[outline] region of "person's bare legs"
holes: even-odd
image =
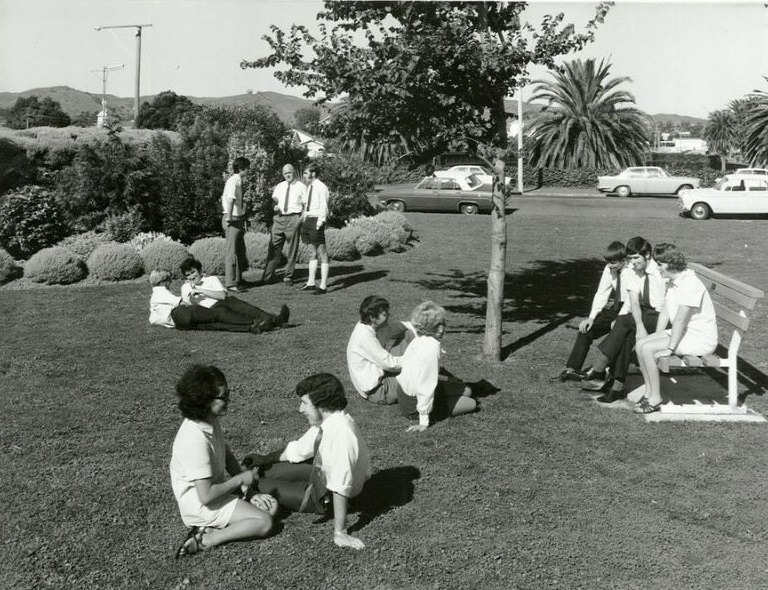
[[[234,511],[228,525],[222,529],[206,528],[200,538],[205,549],[225,543],[241,539],[266,537],[272,529],[272,517],[267,513],[257,508],[244,500],[238,500]]]
[[[670,336],[663,332],[651,334],[637,341],[636,346],[636,351],[641,371],[644,379],[645,395],[651,405],[657,405],[663,401],[660,392],[660,375],[656,362],[657,356],[669,346]]]

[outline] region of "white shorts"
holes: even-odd
[[[179,500],[179,508],[182,520],[186,526],[190,526],[223,528],[228,525],[237,504],[238,498],[232,495],[226,495],[212,502],[207,507],[199,501],[196,490],[193,489],[187,494]]]
[[[695,356],[702,356],[713,353],[717,346],[717,342],[706,342],[701,339],[699,335],[694,335],[685,333],[683,337],[675,350],[675,354],[682,356],[688,355]],[[669,336],[671,336],[671,329],[664,331]]]

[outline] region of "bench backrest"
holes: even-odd
[[[763,291],[732,278],[717,271],[708,268],[696,263],[689,263],[688,267],[693,270],[699,278],[705,285],[711,294],[716,294],[720,297],[718,301],[712,300],[718,320],[728,322],[741,332],[745,331],[749,324],[749,318],[746,311],[754,310],[757,300],[764,297]],[[721,299],[726,303],[721,303]]]

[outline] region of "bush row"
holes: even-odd
[[[175,278],[180,278],[179,265],[191,255],[201,262],[204,274],[224,274],[225,239],[221,237],[202,238],[188,247],[158,232],[139,234],[126,244],[110,240],[108,236],[90,231],[79,235],[66,238],[56,245],[36,252],[24,265],[23,276],[33,281],[48,284],[70,284],[83,280],[86,276],[105,281],[131,280],[157,269],[169,270]],[[402,213],[385,211],[373,217],[357,219],[341,229],[326,228],[326,245],[330,259],[338,261],[348,261],[385,252],[402,252],[417,238],[413,228]],[[266,262],[270,238],[268,234],[249,231],[245,233],[246,254],[250,268],[262,268]],[[11,280],[19,275],[20,269],[8,252],[0,248],[0,282]],[[308,263],[312,250],[302,243],[297,259],[299,263]]]

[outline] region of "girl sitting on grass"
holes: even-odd
[[[431,301],[420,303],[413,311],[410,320],[416,335],[405,350],[402,359],[402,370],[396,378],[399,385],[398,401],[401,412],[406,417],[419,420],[419,424],[411,426],[406,431],[415,432],[426,430],[431,422],[447,417],[469,413],[476,409],[476,401],[471,397],[472,391],[462,381],[440,374],[441,341],[445,330],[445,309]]]
[[[184,524],[190,527],[189,534],[176,553],[176,558],[193,554],[217,545],[244,538],[263,538],[272,530],[272,517],[269,512],[236,496],[247,491],[255,477],[251,470],[243,470],[226,443],[219,418],[227,413],[230,394],[226,379],[220,370],[213,366],[193,365],[186,370],[176,385],[176,392],[179,399],[178,406],[184,418],[174,441],[170,465],[171,483]],[[278,507],[272,498],[271,502],[261,503],[262,508]]]

